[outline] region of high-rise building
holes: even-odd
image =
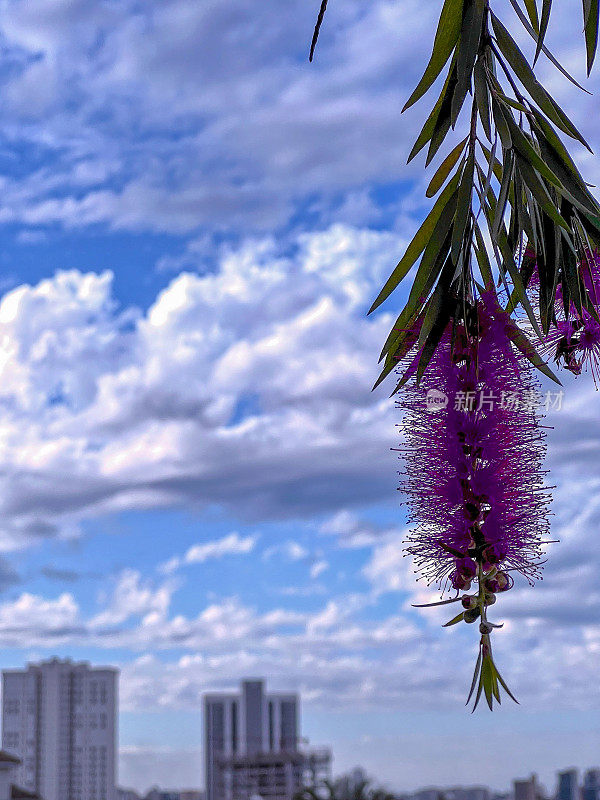
[[[18,781],[25,789],[37,793],[46,800],[116,800],[116,754],[117,670],[113,668],[93,668],[86,662],[55,659],[30,665],[24,670],[8,670],[3,672],[2,746],[6,751],[19,757],[22,761],[18,774]]]
[[[558,773],[558,784],[556,800],[580,800],[580,796],[578,780],[578,769],[570,769]]]
[[[299,750],[299,702],[296,694],[265,694],[263,680],[247,680],[242,682],[241,693],[207,694],[204,700],[205,770],[206,800],[249,800],[258,796],[266,800],[291,800],[300,787],[307,784],[313,785],[329,776],[330,754],[327,749],[309,752]]]
[[[582,796],[582,800],[600,800],[600,769],[588,769],[585,773],[581,792]]]
[[[537,778],[535,774],[533,774],[527,779],[513,780],[513,792],[514,800],[537,800],[538,793]]]

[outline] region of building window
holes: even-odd
[[[238,729],[238,704],[234,701],[231,705],[231,740],[232,752],[235,753],[237,752]]]
[[[275,740],[274,717],[274,705],[272,701],[269,701],[268,706],[269,737],[269,750],[272,751],[275,749]]]

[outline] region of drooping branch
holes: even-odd
[[[427,147],[426,166],[436,157],[451,130],[457,129],[467,97],[472,97],[468,135],[444,157],[429,184],[426,196],[438,198],[370,309],[374,311],[390,296],[417,263],[416,273],[407,301],[381,351],[383,366],[377,385],[388,375],[416,342],[422,353],[416,377],[420,380],[446,326],[476,293],[486,288],[504,296],[504,305],[511,314],[521,307],[528,316],[533,330],[541,339],[555,323],[554,300],[557,291],[579,308],[595,313],[578,271],[582,253],[600,246],[600,207],[561,140],[562,134],[588,148],[587,142],[558,104],[536,78],[534,65],[542,52],[572,81],[544,44],[551,10],[551,0],[542,0],[540,11],[534,0],[510,0],[522,24],[537,42],[532,65],[487,0],[444,0],[430,58],[421,80],[406,103],[403,112],[423,97],[448,65],[443,88],[409,155],[409,161]],[[583,0],[587,66],[590,71],[597,48],[599,11],[598,0]],[[540,280],[538,309],[533,308],[527,295],[528,263],[521,259],[526,243],[536,254]],[[515,335],[514,343],[537,367],[552,375],[534,346],[523,334]],[[322,1],[311,49],[312,57],[328,2]],[[403,386],[409,376],[403,375],[396,388]]]

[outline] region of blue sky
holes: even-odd
[[[313,744],[331,744],[337,771],[360,764],[395,789],[484,782],[500,789],[535,769],[552,790],[555,769],[600,762],[599,653],[600,400],[588,375],[567,384],[564,407],[549,420],[549,466],[556,484],[553,529],[557,539],[542,585],[516,587],[497,610],[506,623],[497,645],[499,661],[523,705],[471,716],[462,707],[476,646],[472,631],[441,630],[442,615],[414,611],[409,604],[425,597],[401,551],[406,522],[396,487],[396,412],[385,388],[371,394],[380,348],[402,296],[367,320],[365,312],[425,212],[423,163],[404,164],[428,100],[402,118],[399,113],[430,47],[435,10],[415,0],[332,0],[314,65],[305,60],[317,4],[288,0],[284,7],[250,1],[4,0],[0,5],[0,485],[0,667],[58,654],[121,667],[121,784],[201,785],[201,695],[250,675],[267,675],[271,687],[302,692],[304,732]],[[576,95],[542,63],[540,71],[598,150],[598,98]],[[573,72],[584,72],[578,18],[557,3],[551,41]],[[585,174],[598,184],[597,160],[578,152]]]

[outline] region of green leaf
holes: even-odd
[[[491,232],[492,239],[497,242],[499,232],[504,216],[509,190],[513,176],[514,164],[514,156],[512,150],[506,153],[504,161],[502,178],[495,213],[493,226]]]
[[[475,95],[475,100],[482,125],[488,141],[492,142],[490,116],[489,91],[481,58],[479,58],[475,64],[473,74],[473,79]]]
[[[514,201],[518,219],[518,226],[525,234],[529,242],[534,245],[536,237],[535,230],[525,202],[523,198],[524,194],[522,180],[517,172],[514,176]]]
[[[475,667],[472,681],[469,693],[467,698],[466,705],[469,703],[475,689],[480,672],[482,657],[482,648],[480,647]]]
[[[452,233],[452,221],[455,213],[457,202],[457,192],[455,192],[450,199],[443,211],[429,240],[413,282],[407,303],[408,308],[418,308],[419,303],[424,303],[441,271],[444,262],[448,254]]]
[[[587,192],[587,187],[585,182],[573,160],[559,137],[543,115],[535,109],[533,109],[536,125],[542,132],[546,140],[556,153],[567,169],[579,182],[582,189]]]
[[[484,654],[481,670],[481,680],[483,685],[486,701],[490,709],[493,710],[492,689],[493,678],[490,663],[490,657]]]
[[[491,151],[480,142],[479,143],[481,148],[487,160],[488,164],[492,166],[493,172],[498,181],[501,182],[502,178],[502,165],[500,161],[495,157],[495,147]],[[486,190],[483,194],[487,194]]]
[[[369,314],[382,304],[404,278],[427,245],[428,241],[443,210],[457,187],[460,175],[456,173],[452,180],[447,184],[427,217],[418,230],[403,256],[369,310]]]
[[[452,73],[450,81],[448,85],[448,89],[443,98],[435,124],[430,143],[426,159],[426,166],[428,166],[441,146],[450,128],[451,120],[451,109],[454,91],[457,83],[456,74],[456,64],[452,69]]]
[[[508,242],[506,231],[502,224],[499,235],[498,242],[502,256],[502,267],[508,271],[514,288],[507,309],[509,312],[513,310],[513,305],[514,299],[521,303],[531,323],[534,330],[541,340],[542,336],[528,296],[526,292],[519,272],[514,261],[513,252]]]
[[[492,101],[492,112],[494,120],[502,145],[505,150],[508,150],[512,148],[512,140],[506,119],[497,100],[493,98]]]
[[[587,60],[587,73],[589,77],[594,62],[598,43],[599,19],[599,4],[598,0],[591,0],[589,6],[589,10],[585,24],[585,36]]]
[[[552,0],[542,0],[542,12],[538,36],[537,39],[537,45],[533,63],[535,64],[542,50],[551,12]]]
[[[326,9],[327,8],[328,0],[322,0],[318,16],[313,35],[310,50],[309,61],[312,62],[320,31]]]
[[[419,383],[437,347],[445,329],[455,310],[455,301],[450,297],[449,289],[454,273],[454,265],[450,257],[444,266],[440,279],[429,302],[429,303],[419,338],[418,347],[422,347],[422,352],[418,362],[416,374],[416,382]]]
[[[551,198],[546,187],[530,164],[523,158],[517,155],[516,160],[516,164],[523,179],[541,207],[555,223],[561,226],[568,232],[570,232],[570,226],[563,218],[558,211]]]
[[[559,191],[563,188],[559,179],[548,166],[533,146],[528,138],[514,121],[510,113],[505,113],[504,116],[508,126],[515,150],[526,160],[531,167],[539,172],[541,176],[556,187]]]
[[[400,359],[404,358],[418,338],[424,315],[422,307],[440,273],[449,250],[451,234],[450,224],[456,203],[454,197],[444,210],[428,244],[412,286],[408,300],[385,344],[380,358],[387,354],[386,363],[374,387],[376,388],[398,363]],[[414,326],[417,332],[413,333],[410,329]],[[419,320],[414,321],[418,312]]]
[[[539,19],[537,7],[535,0],[523,0],[532,26],[536,33],[539,33]]]
[[[561,185],[561,194],[582,211],[594,214],[599,210],[596,202],[588,191],[586,187],[582,187],[577,175],[565,167],[564,162],[539,130],[534,129],[543,159],[558,179]]]
[[[460,33],[464,0],[445,0],[440,17],[436,33],[431,57],[422,78],[402,110],[403,112],[421,98],[434,82],[447,62],[455,47]]]
[[[392,371],[400,365],[400,361],[406,356],[417,340],[420,326],[417,326],[414,332],[409,332],[397,349],[388,353],[385,359],[385,364],[372,389],[373,392]]]
[[[451,98],[456,84],[456,59],[454,58],[452,62],[442,90],[435,105],[427,119],[408,157],[407,162],[408,164],[431,139],[434,133],[443,107],[451,102]]]
[[[492,270],[484,240],[478,223],[475,219],[474,227],[477,244],[475,252],[479,267],[485,286],[485,288],[490,290],[494,288],[494,283]]]
[[[544,44],[542,51],[555,67],[572,83],[580,89],[588,94],[591,94],[566,71]],[[509,0],[515,12],[526,30],[535,41],[538,42],[538,32],[533,29],[527,18],[519,6],[517,0]]]
[[[473,187],[474,167],[474,152],[472,149],[467,159],[466,165],[459,186],[454,224],[452,238],[451,251],[452,263],[457,264],[460,250],[463,244],[466,229],[471,212],[471,200]]]
[[[455,625],[464,620],[464,612],[461,612],[461,613],[443,625],[442,627],[447,627]]]
[[[452,604],[461,600],[461,597],[456,597],[449,599],[430,603],[422,604],[411,604],[411,607],[416,608],[422,608],[435,607],[443,605]]]
[[[454,128],[471,82],[471,78],[479,49],[485,10],[485,0],[465,0],[462,24],[458,47],[457,64],[457,83],[452,101],[451,116],[451,124]]]
[[[546,115],[564,132],[573,138],[579,140],[585,147],[590,148],[586,141],[566,115],[544,88],[537,80],[534,73],[523,54],[513,39],[497,17],[491,13],[492,24],[500,50],[533,100]]]
[[[495,668],[495,672],[498,680],[506,692],[509,696],[515,703],[519,704],[517,700],[508,687],[497,668]]]
[[[429,198],[435,196],[444,183],[450,172],[456,164],[465,147],[468,140],[468,135],[449,153],[440,166],[433,177],[426,191],[426,196]]]
[[[562,383],[538,353],[533,345],[521,328],[511,319],[507,316],[506,328],[505,329],[508,336],[520,352],[541,372],[559,385],[562,385]]]

